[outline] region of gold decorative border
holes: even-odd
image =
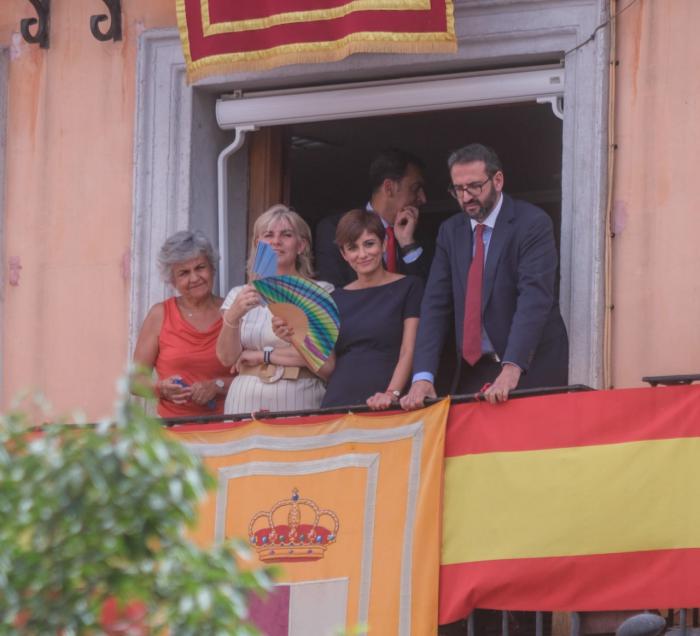
[[[212,75],[223,74],[242,71],[259,71],[287,65],[332,62],[341,60],[355,53],[454,53],[457,49],[457,43],[444,32],[420,34],[420,39],[414,33],[405,34],[361,32],[348,35],[340,40],[330,42],[302,43],[283,45],[264,50],[210,56],[190,64],[187,69],[188,81],[191,83]],[[384,38],[372,36],[384,35]]]
[[[211,23],[209,11],[209,0],[200,0],[203,30],[203,35],[207,37],[213,35],[262,29],[286,24],[337,19],[358,11],[385,10],[429,10],[431,6],[430,0],[354,0],[334,8],[303,11],[297,11],[275,14],[265,17],[215,23]]]
[[[338,40],[307,43],[292,43],[266,49],[209,56],[193,62],[191,54],[185,7],[186,0],[176,0],[176,12],[187,72],[187,83],[192,83],[210,76],[228,74],[234,72],[267,70],[281,66],[296,64],[321,63],[337,61],[356,53],[406,53],[410,54],[431,53],[453,53],[457,51],[454,20],[454,9],[452,0],[445,0],[446,31],[439,32],[417,33],[369,32],[358,32],[350,34]]]
[[[175,0],[176,15],[182,48],[189,80],[189,70],[193,63],[191,56],[191,45],[189,37],[185,4],[186,0]]]

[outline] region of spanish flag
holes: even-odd
[[[442,558],[440,580],[440,623],[449,623],[467,615],[475,608],[574,611],[700,606],[700,386],[605,391],[529,398],[494,406],[484,403],[453,406],[449,417],[446,444]]]

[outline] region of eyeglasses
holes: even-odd
[[[451,196],[458,200],[466,194],[473,196],[477,196],[481,194],[485,185],[492,180],[492,176],[490,176],[482,182],[476,182],[465,185],[450,185],[447,189]]]

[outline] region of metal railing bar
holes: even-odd
[[[543,636],[543,612],[537,611],[535,614],[535,632],[536,636]]]
[[[686,636],[687,632],[687,610],[684,608],[680,610],[679,616],[680,630],[680,636]]]
[[[374,412],[365,404],[358,404],[335,407],[323,408],[311,410],[279,411],[259,411],[243,413],[211,416],[166,418],[160,418],[164,426],[175,426],[181,424],[204,424],[255,419],[269,419],[288,418],[321,415],[330,415],[351,413],[363,413]],[[509,398],[514,399],[568,393],[592,391],[592,388],[582,384],[559,387],[548,387],[532,389],[517,389],[511,392]],[[449,396],[453,404],[458,404],[483,401],[483,394],[479,393],[456,395]],[[426,406],[433,405],[447,396],[436,398],[430,398],[425,401]]]
[[[683,374],[679,375],[651,376],[642,376],[641,381],[649,384],[653,387],[660,385],[670,386],[679,385],[686,385],[700,381],[700,374]]]
[[[581,622],[581,618],[579,612],[571,612],[571,619],[570,636],[580,636]]]
[[[379,413],[370,409],[366,404],[359,404],[336,407],[287,411],[260,411],[231,414],[200,416],[191,416],[167,418],[156,418],[162,426],[169,427],[181,425],[212,424],[218,423],[235,422],[257,419],[277,419],[313,416],[338,415],[350,413]],[[569,393],[593,391],[591,387],[581,384],[559,387],[549,387],[530,389],[516,389],[510,393],[509,398],[513,399]],[[471,393],[473,394],[453,395],[449,396],[452,404],[458,404],[483,401],[483,393]],[[425,407],[434,404],[448,396],[425,399]],[[28,428],[33,432],[41,432],[50,422]],[[97,426],[96,422],[80,423],[81,427],[91,428]],[[62,423],[56,425],[72,427],[76,424]],[[398,403],[395,408],[380,413],[386,413],[398,410]]]

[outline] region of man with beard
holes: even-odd
[[[463,211],[447,220],[440,228],[435,254],[423,300],[414,358],[414,374],[411,389],[400,401],[404,409],[420,408],[426,397],[435,397],[434,378],[438,369],[440,352],[450,320],[454,320],[459,362],[452,393],[478,393],[486,383],[485,397],[490,403],[505,402],[512,389],[560,386],[568,383],[568,340],[555,292],[558,259],[551,220],[544,211],[526,202],[515,200],[503,193],[504,176],[500,160],[493,150],[480,144],[471,144],[454,152],[447,160],[452,183],[449,189]]]

